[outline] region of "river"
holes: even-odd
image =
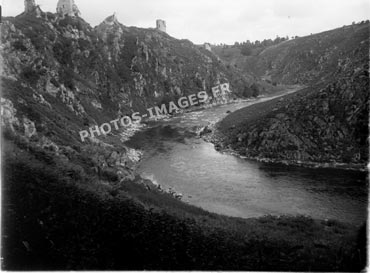
[[[163,188],[171,188],[178,192],[183,194],[183,201],[215,213],[244,218],[257,217],[265,215],[304,215],[319,219],[332,219],[354,224],[360,224],[366,220],[368,195],[367,174],[355,171],[328,169],[315,169],[257,162],[218,152],[214,148],[213,144],[207,142],[197,137],[196,130],[226,116],[227,111],[233,111],[269,99],[268,98],[219,106],[207,109],[191,112],[166,120],[151,122],[145,130],[137,132],[126,144],[133,148],[141,150],[145,153],[137,171],[144,177],[160,183]]]

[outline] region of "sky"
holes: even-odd
[[[214,44],[233,44],[237,41],[242,42],[247,40],[251,41],[276,38],[277,35],[281,37],[290,36],[304,36],[328,30],[364,20],[370,19],[370,0],[74,0],[81,12],[81,17],[93,26],[98,25],[107,17],[115,12],[119,21],[126,26],[135,26],[144,28],[155,27],[156,18],[166,20],[168,34],[179,39],[188,39],[197,44],[208,42]],[[0,0],[4,16],[15,16],[24,11],[24,0]],[[35,0],[43,11],[55,12],[58,0]]]

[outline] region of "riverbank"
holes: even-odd
[[[245,154],[244,149],[237,150],[230,147],[231,146],[224,147],[225,140],[226,136],[224,136],[215,128],[215,124],[211,124],[198,131],[202,139],[213,144],[215,148],[218,152],[229,154],[238,157],[242,159],[247,159],[254,160],[258,162],[278,164],[289,166],[293,166],[309,168],[316,169],[320,168],[325,169],[336,169],[366,172],[369,170],[364,164],[351,164],[332,162],[325,162],[327,163],[295,160],[281,160],[273,158],[267,158],[255,156],[249,156]]]
[[[201,130],[202,137],[207,141],[213,143],[218,151],[234,154],[240,157],[258,161],[313,168],[330,168],[363,171],[367,171],[366,162],[363,157],[366,157],[366,151],[362,151],[351,134],[351,127],[346,120],[329,113],[323,114],[320,107],[327,105],[325,101],[316,102],[317,98],[321,96],[322,91],[314,93],[308,88],[295,93],[286,95],[266,101],[256,103],[230,114],[223,119]],[[316,111],[317,115],[311,113],[310,108],[318,108]]]

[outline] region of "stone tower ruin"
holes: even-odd
[[[78,8],[74,2],[74,0],[59,0],[57,6],[57,13],[62,16],[68,15],[69,16],[79,16],[80,12],[79,12]]]
[[[36,16],[37,17],[41,17],[42,13],[42,11],[38,5],[36,5],[35,0],[26,0],[24,1],[25,7],[25,11],[23,11],[27,14],[31,14]]]
[[[25,7],[25,11],[26,13],[30,13],[34,11],[36,7],[36,5],[35,0],[26,0],[24,1]]]
[[[166,33],[166,22],[163,20],[158,19],[156,22],[156,29],[158,30]]]

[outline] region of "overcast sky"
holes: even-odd
[[[81,11],[81,16],[88,22],[94,26],[100,23],[108,16],[116,12],[118,18],[121,23],[128,26],[149,27],[155,27],[155,20],[160,18],[165,20],[167,24],[167,33],[174,37],[181,39],[186,38],[197,44],[207,42],[232,44],[236,41],[273,39],[277,36],[302,36],[327,30],[360,21],[369,19],[370,0],[100,0],[74,0]],[[0,0],[3,8],[3,16],[16,16],[24,10],[24,0]],[[43,10],[55,12],[57,0],[36,0]]]

